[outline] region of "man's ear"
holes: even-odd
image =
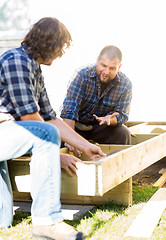
[[[118,73],[122,65],[121,63],[118,68]]]
[[[98,55],[96,62],[96,65],[99,61],[99,57]]]

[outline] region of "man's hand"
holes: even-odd
[[[116,116],[120,114],[116,112],[115,112],[111,115],[107,115],[104,117],[99,117],[94,114],[93,115],[99,123],[99,125],[103,125],[104,124],[110,126],[108,125],[115,126],[117,125],[117,120]]]
[[[64,146],[67,147],[70,152],[72,152],[79,157],[80,157],[82,152],[81,151],[66,143],[65,142]]]
[[[100,158],[107,155],[103,153],[100,147],[94,144],[89,143],[89,147],[88,145],[86,148],[85,147],[83,151],[86,156],[91,160],[97,160],[97,158]]]
[[[63,121],[61,119],[57,118],[54,120],[50,120],[49,122],[55,125],[58,129],[60,133],[61,140],[66,143],[67,143],[75,148],[81,150],[79,151],[84,152],[87,157],[91,160],[101,157],[106,155],[101,151],[100,147],[90,143],[90,142],[77,133]]]
[[[84,163],[81,160],[76,157],[72,155],[66,154],[60,154],[61,165],[61,169],[62,167],[70,176],[74,176],[73,175],[74,172],[77,176],[77,171],[76,162],[79,162]]]
[[[104,154],[101,150],[101,148],[96,145],[92,144],[89,141],[87,147],[83,148],[85,149],[81,151],[77,149],[77,150],[73,147],[68,144],[65,143],[65,145],[69,150],[70,151],[74,153],[76,155],[77,153],[78,157],[81,157],[81,155],[84,151],[84,153],[89,159],[90,160],[94,160],[98,158],[100,158],[104,156],[106,156],[106,154]],[[78,159],[77,157],[76,159]]]

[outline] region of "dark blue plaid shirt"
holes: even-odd
[[[120,71],[117,75],[104,90],[101,94],[101,84],[99,79],[97,75],[95,66],[89,66],[79,71],[74,79],[71,83],[67,91],[66,99],[64,99],[63,106],[61,113],[61,117],[74,120],[86,124],[92,124],[96,122],[95,118],[92,116],[95,114],[100,117],[108,115],[118,111],[119,115],[117,117],[118,122],[118,126],[127,121],[129,113],[131,100],[132,96],[132,84],[126,75],[121,72]]]
[[[4,53],[0,58],[0,112],[3,112],[11,114],[15,120],[20,120],[20,116],[32,113],[39,112],[42,117],[46,120],[50,120],[55,118],[56,114],[52,108],[50,104],[44,84],[43,77],[39,66],[36,61],[30,58],[27,53],[27,49],[25,46],[19,48],[10,50]]]

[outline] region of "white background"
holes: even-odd
[[[59,108],[63,101],[66,90],[67,84],[71,77],[77,69],[89,63],[95,62],[100,50],[105,46],[111,44],[118,46],[121,50],[123,54],[123,64],[121,69],[131,80],[133,84],[133,96],[129,121],[130,120],[157,121],[166,121],[165,97],[166,75],[165,77],[166,55],[166,2],[163,0],[49,0],[45,1],[35,0],[31,0],[31,16],[32,24],[42,17],[49,16],[55,17],[62,21],[71,33],[73,40],[72,46],[61,59],[55,60],[51,67],[42,66],[42,68],[51,102],[56,111],[59,111]]]

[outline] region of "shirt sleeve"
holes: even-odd
[[[38,98],[39,93],[37,93],[37,89],[34,82],[35,81],[34,77],[34,73],[32,69],[32,64],[30,60],[23,56],[17,55],[13,56],[7,61],[3,63],[3,77],[5,86],[6,86],[8,98],[11,103],[13,108],[15,112],[14,116],[16,120],[20,118],[21,116],[41,111],[40,106],[40,102]],[[43,105],[42,108],[43,113],[47,113],[43,109]],[[50,117],[48,117],[49,121]]]
[[[29,63],[26,58],[22,57],[13,57],[9,59],[8,60],[8,61],[4,63],[3,69],[4,83],[6,87],[8,97],[14,108],[17,116],[19,117],[26,114],[31,113],[33,113],[39,111],[39,107],[34,96],[34,89],[32,84],[31,83],[31,67]]]
[[[120,114],[116,116],[117,118],[117,123],[118,121],[117,125],[120,126],[124,123],[128,121],[128,117],[129,115],[131,102],[132,96],[132,84],[129,80],[128,82],[125,86],[119,99],[116,104],[116,105],[113,110],[113,111],[108,114],[112,114],[113,112],[117,112]]]
[[[40,114],[46,122],[47,121],[53,119],[54,119],[56,118],[56,114],[52,107],[51,106],[49,98],[44,84],[43,77],[42,78],[42,86],[40,86],[41,91],[40,92],[39,104],[40,108]]]
[[[86,94],[85,87],[85,83],[84,79],[80,74],[79,72],[69,86],[66,96],[63,103],[63,106],[60,117],[78,121],[79,119],[79,112],[82,101],[85,97],[85,92]]]

